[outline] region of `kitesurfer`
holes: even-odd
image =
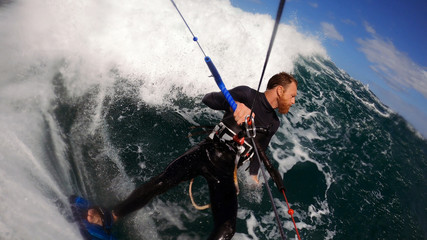
[[[221,92],[213,92],[204,96],[203,103],[215,110],[224,110],[225,113],[222,120],[207,138],[170,163],[164,171],[137,188],[124,200],[116,205],[113,210],[113,215],[115,219],[123,217],[143,207],[154,197],[165,192],[183,181],[187,181],[198,176],[204,176],[209,186],[210,199],[214,223],[214,227],[208,239],[231,239],[235,232],[237,211],[238,207],[236,189],[234,182],[234,173],[236,165],[240,166],[242,161],[250,160],[249,170],[255,181],[260,166],[257,159],[252,158],[253,150],[249,144],[238,143],[231,138],[239,132],[253,110],[257,130],[255,140],[260,157],[279,190],[284,190],[283,182],[280,174],[271,164],[265,153],[271,139],[278,129],[280,122],[275,110],[282,114],[286,114],[294,103],[297,92],[297,82],[294,77],[289,74],[283,72],[275,75],[268,82],[266,91],[261,93],[246,86],[237,87],[229,91],[237,104],[237,109],[233,112]]]

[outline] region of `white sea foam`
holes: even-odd
[[[253,239],[259,239],[256,234],[255,231],[256,228],[260,228],[262,233],[265,230],[262,228],[252,212],[249,213],[249,218],[246,219],[247,227],[248,231],[248,235]],[[241,239],[246,239],[246,236],[241,236],[240,240]],[[238,237],[238,236],[239,235],[235,236]]]
[[[338,83],[344,85],[347,91],[361,103],[365,105],[368,109],[372,110],[380,115],[384,117],[389,117],[393,112],[390,108],[386,106],[370,91],[367,85],[364,85],[360,82],[350,77],[344,70],[340,69],[337,71],[326,65],[318,58],[312,58],[316,64],[320,65],[321,72],[313,68],[307,68],[314,74],[320,74],[322,73],[330,76],[334,80]],[[360,96],[354,89],[363,89],[370,94],[370,98],[374,99],[375,103],[364,98]],[[351,81],[344,81],[340,79],[351,79]],[[377,106],[381,107],[380,110]]]
[[[292,147],[283,148],[284,143],[277,137],[273,137],[271,150],[274,158],[279,164],[279,171],[283,174],[290,170],[299,162],[310,162],[315,164],[319,172],[323,173],[326,183],[324,196],[324,200],[316,204],[317,207],[310,205],[308,209],[301,209],[300,207],[296,213],[301,211],[312,218],[320,219],[322,216],[326,216],[330,214],[327,198],[327,193],[331,185],[334,180],[330,168],[327,163],[321,163],[310,156],[310,150],[304,146],[301,141],[305,139],[309,142],[316,140],[323,140],[323,138],[318,135],[315,129],[316,125],[312,125],[307,129],[300,129],[291,126],[294,126],[303,119],[316,117],[317,113],[309,114],[303,109],[297,108],[292,110],[294,114],[290,119],[282,117],[283,126],[278,129],[278,134],[283,134],[286,141],[292,143]],[[302,222],[297,222],[297,226],[300,230],[302,228],[311,229],[315,228],[315,225],[310,224],[300,221]],[[287,216],[287,207],[280,203],[280,201],[278,202],[279,208],[283,208],[283,214]],[[286,228],[291,231],[293,228],[292,222],[289,221],[284,224]],[[300,216],[296,216],[296,219],[305,219]]]
[[[70,225],[62,215],[53,199],[60,199],[64,202],[68,201],[63,192],[69,190],[70,183],[66,172],[58,173],[50,172],[51,168],[44,159],[48,158],[42,138],[46,129],[41,123],[40,115],[32,109],[12,109],[20,113],[11,111],[4,106],[2,101],[2,111],[0,129],[1,133],[0,138],[0,201],[0,209],[2,213],[0,219],[0,238],[5,239],[53,239],[57,236],[62,236],[66,239],[78,238],[79,234],[76,226]],[[62,166],[67,169],[66,163]],[[59,161],[61,156],[58,156]]]
[[[117,69],[121,75],[129,79],[142,80],[144,85],[140,90],[141,98],[148,103],[162,103],[164,96],[169,94],[175,86],[180,86],[186,94],[193,96],[216,88],[213,80],[207,77],[211,74],[203,62],[203,56],[177,13],[169,1],[128,1],[124,3],[105,1],[101,3],[82,1],[61,2],[45,0],[37,1],[18,1],[7,8],[3,13],[0,31],[2,38],[1,49],[9,59],[2,59],[2,72],[7,73],[6,80],[14,79],[16,75],[41,62],[44,71],[57,71],[58,66],[67,80],[67,84],[74,93],[83,92],[92,84],[99,83],[106,85],[110,82],[111,69]],[[273,25],[272,16],[248,13],[232,7],[228,1],[195,1],[176,1],[193,30],[199,37],[199,41],[216,64],[226,83],[230,88],[244,83],[256,87],[262,66],[269,38]],[[307,37],[297,32],[294,26],[281,24],[267,71],[266,76],[282,71],[292,71],[294,60],[300,55],[308,56],[314,54],[326,55],[324,49],[316,39]]]

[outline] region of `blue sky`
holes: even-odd
[[[366,85],[387,105],[407,119],[419,132],[427,138],[427,0],[400,1],[394,0],[359,0],[355,1],[317,0],[287,0],[282,18],[282,22],[295,25],[302,33],[318,37],[326,48],[329,55],[336,65],[347,72],[353,77]],[[270,14],[275,17],[279,0],[231,0],[233,5],[246,11]]]

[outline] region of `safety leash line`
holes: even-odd
[[[297,228],[296,223],[293,216],[294,212],[294,211],[290,206],[287,199],[285,192],[285,190],[282,190],[283,195],[285,199],[288,209],[288,214],[290,215],[293,222],[294,227],[296,231],[298,239],[301,240],[301,238],[299,234],[299,232]]]
[[[263,176],[264,182],[270,199],[273,209],[273,213],[274,211],[276,221],[278,225],[279,231],[281,235],[282,240],[286,239],[283,229],[282,224],[280,220],[276,205],[275,205],[271,190],[268,184],[267,178],[265,172],[262,162],[261,162],[259,154],[257,149],[256,144],[253,137],[251,137],[252,143],[254,147],[254,151],[257,157],[258,161],[260,165],[261,172]]]

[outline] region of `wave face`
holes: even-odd
[[[125,197],[136,187],[162,171],[168,163],[205,137],[195,126],[215,125],[223,114],[209,109],[200,102],[204,94],[217,89],[197,47],[169,1],[128,1],[122,4],[115,1],[39,1],[6,1],[0,5],[0,132],[0,239],[79,239],[78,227],[72,223],[67,197],[72,194],[81,194],[96,203],[110,207]],[[402,118],[380,102],[366,87],[335,66],[317,40],[299,33],[294,26],[281,24],[266,76],[282,71],[292,72],[299,81],[297,103],[286,116],[281,116],[281,127],[271,143],[268,154],[284,177],[287,194],[303,239],[419,239],[427,237],[427,213],[425,207],[427,200],[427,142]],[[206,51],[211,56],[228,87],[242,85],[257,86],[273,21],[270,16],[247,13],[232,7],[228,0],[209,1],[196,0],[177,2]],[[194,210],[188,197],[188,184],[184,183],[152,201],[141,210],[118,223],[115,233],[122,239],[205,239],[212,228],[211,212]],[[242,166],[239,172],[240,190],[236,239],[278,239],[279,235],[264,186],[253,186]],[[289,240],[296,236],[283,199],[270,179],[270,185]],[[199,178],[194,183],[196,202],[208,202],[208,190],[203,179]]]

